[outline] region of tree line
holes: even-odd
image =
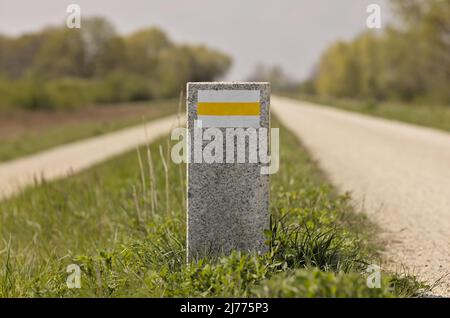
[[[100,16],[83,20],[81,29],[69,29],[65,27],[50,27],[38,32],[12,37],[0,35],[0,107],[21,107],[29,109],[52,108],[67,108],[96,103],[108,103],[147,100],[177,96],[187,81],[211,81],[223,75],[231,66],[231,58],[225,54],[202,45],[181,45],[173,43],[163,31],[157,28],[147,28],[126,36],[119,35],[111,23]]]
[[[322,54],[310,80],[304,82],[301,88],[303,92],[324,96],[356,98],[378,100],[394,99],[409,102],[450,104],[450,2],[446,0],[392,0],[393,7],[396,20],[381,32],[367,31],[350,41],[340,41],[333,44]]]

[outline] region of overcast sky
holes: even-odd
[[[371,3],[379,4],[382,9],[382,22],[386,23],[390,16],[389,11],[388,0],[222,0],[62,0],[0,0],[0,33],[15,35],[40,29],[47,25],[60,24],[65,21],[67,4],[78,3],[82,10],[82,16],[103,15],[113,22],[120,33],[125,34],[147,26],[159,26],[167,32],[171,39],[178,42],[203,43],[226,52],[233,57],[233,68],[227,76],[228,80],[244,80],[258,62],[281,65],[286,72],[297,79],[302,79],[310,73],[321,52],[334,40],[351,38],[366,28],[367,5]]]

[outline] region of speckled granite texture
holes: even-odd
[[[193,163],[193,159],[188,162],[188,187],[187,192],[188,204],[187,220],[188,224],[187,235],[187,253],[189,261],[209,255],[214,256],[229,253],[234,250],[250,252],[266,252],[264,229],[269,229],[269,175],[262,175],[260,171],[261,163]],[[197,90],[260,90],[260,127],[270,128],[270,115],[269,111],[270,99],[270,83],[224,82],[207,82],[205,83],[187,83],[187,125],[189,134],[188,145],[190,154],[193,154],[193,138],[194,121],[197,117]],[[225,128],[220,128],[225,135]],[[246,141],[246,150],[248,147],[248,141]],[[204,141],[203,146],[208,143]]]

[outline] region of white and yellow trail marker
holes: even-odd
[[[187,215],[187,256],[189,261],[216,255],[230,254],[233,250],[255,253],[264,253],[268,251],[265,233],[270,227],[269,204],[269,174],[262,174],[263,169],[268,167],[268,145],[270,126],[270,84],[266,82],[192,82],[187,84]]]
[[[234,127],[247,127],[260,128],[260,122],[261,107],[260,100],[260,90],[198,90],[197,115],[197,119],[203,128],[215,127],[219,128]]]

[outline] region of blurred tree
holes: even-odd
[[[450,103],[450,2],[446,0],[393,0],[394,11],[400,18],[396,24],[389,26],[381,33],[365,32],[349,43],[339,42],[333,45],[322,54],[317,70],[312,80],[315,89],[319,94],[340,97],[355,97],[380,99],[387,98],[396,98],[408,101],[429,101],[439,103]]]
[[[319,62],[318,69],[315,80],[315,85],[319,94],[340,97],[346,96],[353,97],[358,97],[360,88],[359,84],[360,75],[355,56],[356,51],[353,44],[342,42],[338,42],[325,51]]]
[[[11,39],[5,36],[1,35],[0,36],[0,77],[4,77],[8,75],[8,62],[10,59],[9,55],[11,51]]]
[[[161,84],[161,94],[164,96],[173,95],[173,92],[179,91],[184,88],[185,83],[189,81],[211,81],[220,77],[226,72],[231,64],[231,59],[227,56],[217,51],[209,49],[204,46],[189,46],[186,45],[178,47],[174,47],[163,52],[160,57],[161,58],[158,67],[157,77]]]
[[[266,66],[262,63],[258,63],[253,71],[250,75],[247,80],[250,81],[265,81],[271,83],[271,89],[275,91],[289,91],[295,89],[299,84],[286,74],[281,66],[277,65],[270,66]]]
[[[215,50],[210,49],[202,45],[198,46],[185,46],[184,48],[186,52],[190,57],[192,63],[191,68],[192,68],[189,80],[192,81],[210,81],[218,78],[224,75],[230,66],[231,65],[231,61],[230,57]]]
[[[414,0],[393,0],[395,12],[402,18],[400,27],[402,31],[402,36],[408,39],[409,48],[408,53],[413,53],[414,59],[411,59],[409,67],[415,70],[416,84],[413,88],[421,95],[437,101],[450,101],[450,90],[448,89],[450,85],[450,2],[447,0],[424,0],[420,1]]]
[[[40,78],[46,79],[71,76],[74,77],[81,77],[85,76],[85,66],[86,57],[84,49],[84,43],[80,29],[68,29],[63,28],[59,29],[55,29],[48,33],[41,48],[37,53],[34,60],[32,68],[32,72]]]
[[[48,34],[52,32],[50,28],[39,33],[23,35],[17,38],[11,38],[3,36],[0,37],[0,73],[12,79],[17,79],[25,75],[31,67],[36,55],[41,48]]]
[[[178,92],[184,89],[184,85],[192,78],[193,70],[193,61],[188,48],[185,46],[183,47],[173,47],[164,51],[160,56],[160,60],[158,65],[157,72],[154,76],[158,83],[155,83],[156,92],[160,98],[161,97],[173,96],[174,92]]]
[[[155,74],[157,66],[163,52],[173,47],[173,45],[164,32],[156,28],[150,28],[138,31],[125,38],[126,50],[126,63],[127,69],[131,72],[145,76]]]
[[[368,98],[375,98],[379,99],[383,97],[383,95],[380,89],[380,79],[382,75],[381,56],[381,48],[378,46],[381,44],[379,39],[374,32],[369,31],[363,34],[356,39],[353,44],[354,45],[355,53],[354,57],[356,60],[357,65],[354,70],[359,72],[358,81],[359,79],[358,90],[359,91],[355,92],[356,96]]]
[[[112,72],[121,68],[124,63],[125,57],[125,45],[123,41],[116,33],[114,26],[108,21],[101,17],[92,17],[83,20],[83,26],[81,30],[84,52],[84,75],[89,77],[94,76],[102,76],[109,72]]]

